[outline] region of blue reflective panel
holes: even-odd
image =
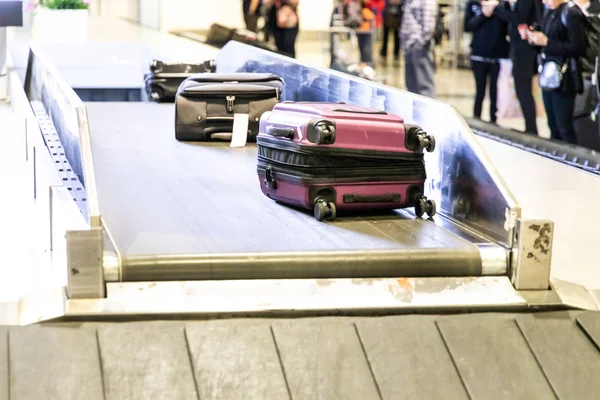
[[[236,42],[229,42],[217,55],[217,72],[271,72],[283,77],[286,83],[286,89],[282,100],[300,101],[341,102],[371,107],[396,114],[404,119],[406,123],[418,125],[436,137],[436,151],[425,155],[428,178],[425,195],[437,201],[439,212],[445,216],[486,234],[491,239],[508,247],[512,246],[513,221],[520,215],[520,209],[516,201],[499,176],[469,127],[454,108],[442,102],[327,69],[308,66],[293,59]]]

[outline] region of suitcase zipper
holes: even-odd
[[[313,156],[324,155],[328,157],[342,157],[381,158],[400,160],[413,161],[423,160],[423,154],[409,152],[407,153],[401,152],[366,150],[360,150],[344,148],[336,148],[320,146],[312,146],[300,144],[289,140],[282,140],[278,138],[264,137],[257,137],[257,145],[267,148],[286,151]]]
[[[287,168],[271,165],[260,158],[258,161],[258,173],[264,173],[266,179],[271,185],[276,184],[276,176],[285,181],[305,183],[331,183],[333,180],[339,183],[366,182],[407,181],[423,181],[427,178],[424,166],[422,170],[402,173],[396,169],[390,168],[372,168],[368,169],[346,168],[340,168],[333,170],[329,168],[323,168],[309,172],[301,171],[291,168]]]

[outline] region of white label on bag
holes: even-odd
[[[230,147],[244,147],[247,141],[248,130],[249,118],[249,114],[234,114],[234,118],[233,127],[232,137]]]

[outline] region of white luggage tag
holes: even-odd
[[[232,135],[230,147],[243,147],[246,145],[248,132],[249,118],[249,114],[234,114],[233,130]]]

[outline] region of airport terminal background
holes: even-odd
[[[408,120],[426,117],[438,136],[438,153],[427,159],[432,171],[456,169],[450,183],[467,168],[479,166],[462,185],[475,185],[489,210],[495,230],[457,218],[445,203],[434,220],[419,220],[408,210],[393,215],[344,216],[335,222],[317,222],[308,214],[263,199],[257,180],[252,145],[242,157],[222,152],[223,165],[207,179],[206,159],[217,160],[210,144],[184,146],[174,140],[172,104],[154,104],[138,97],[151,59],[156,53],[166,60],[216,61],[225,72],[239,71],[250,61],[288,65],[288,69],[325,77],[331,62],[330,31],[334,0],[300,0],[296,58],[290,62],[237,42],[218,49],[203,43],[213,24],[245,29],[242,0],[91,0],[85,35],[70,35],[68,27],[40,27],[31,11],[24,14],[23,27],[7,27],[8,73],[0,76],[0,197],[0,400],[20,398],[237,398],[242,392],[249,398],[432,398],[597,399],[600,386],[600,281],[597,225],[600,220],[600,159],[596,152],[559,143],[527,141],[517,99],[509,82],[496,126],[472,120],[475,83],[469,61],[470,35],[462,32],[466,1],[438,1],[445,9],[447,34],[435,51],[435,101],[394,90],[405,89],[405,56],[394,59],[391,36],[386,60],[380,57],[380,28],[375,34],[373,65],[377,87],[395,107],[409,106]],[[80,135],[74,143],[61,143],[67,151],[88,145],[93,173],[103,218],[96,215],[61,182],[45,144],[73,120]],[[376,250],[359,260],[371,259],[377,278],[347,260],[324,279],[317,269],[331,260],[310,255],[307,269],[298,256],[274,263],[280,250],[315,247],[347,253],[383,243],[398,260],[395,271],[410,271],[411,278],[391,277]],[[551,254],[537,271],[520,251],[536,238],[524,228],[537,222],[552,225]],[[539,137],[550,138],[539,85],[533,83]],[[133,101],[106,101],[102,89],[111,85],[127,88],[110,94]],[[250,230],[259,226],[261,235],[283,239],[262,244]],[[340,43],[351,57],[359,57],[359,50],[350,40]],[[242,262],[224,251],[238,246],[246,248]],[[489,100],[486,92],[481,119],[489,122]],[[426,268],[449,271],[450,276],[429,274]],[[352,88],[372,83],[355,78]],[[211,230],[217,231],[222,243],[208,237]],[[218,186],[220,178],[231,175],[228,185]],[[243,205],[226,214],[245,194]],[[201,198],[214,208],[198,207]],[[466,121],[454,116],[449,103]],[[310,242],[296,236],[310,234]],[[206,254],[188,251],[207,248]],[[97,257],[84,258],[84,250]]]

